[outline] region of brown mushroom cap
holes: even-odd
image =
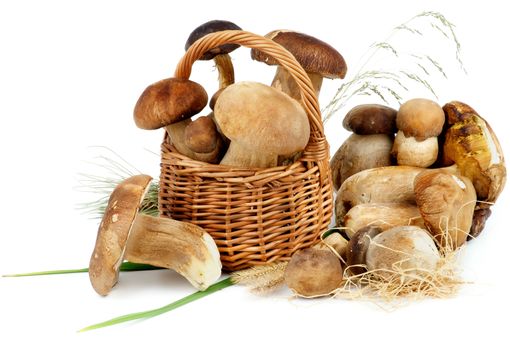
[[[157,129],[183,120],[189,118],[198,113],[207,105],[208,98],[207,93],[201,85],[187,79],[169,78],[155,83],[147,87],[139,98],[135,106],[134,113],[134,119],[136,124],[139,128],[151,130]]]
[[[220,136],[216,129],[216,125],[212,119],[206,116],[202,116],[191,122],[184,130],[185,143],[193,152],[204,153],[212,152],[217,146],[217,140]]]
[[[241,30],[241,28],[235,24],[229,21],[221,20],[211,20],[199,26],[191,32],[186,42],[185,47],[186,51],[194,42],[208,34],[221,31],[230,30]],[[233,51],[240,46],[237,44],[225,44],[218,47],[209,50],[203,54],[200,58],[200,60],[211,60],[216,56],[222,54],[227,54]]]
[[[441,169],[425,170],[415,178],[414,187],[417,204],[426,226],[432,234],[443,247],[451,248],[455,249],[459,247],[465,242],[471,227],[476,201],[476,193],[473,185],[469,179],[465,177],[452,174],[446,170]]]
[[[358,275],[366,272],[366,268],[362,266],[355,266],[358,265],[366,265],[366,254],[371,241],[375,237],[383,231],[379,227],[374,225],[370,225],[362,228],[355,233],[351,238],[348,244],[346,254],[346,260],[348,268],[354,275]]]
[[[99,295],[107,295],[112,288],[117,283],[119,270],[121,264],[126,250],[127,242],[134,220],[145,194],[149,188],[152,178],[147,175],[136,175],[125,180],[116,186],[111,195],[101,223],[99,227],[95,247],[89,265],[89,277],[93,287]]]
[[[397,132],[396,121],[397,111],[393,108],[378,104],[362,104],[364,105],[359,105],[351,109],[345,116],[343,120],[343,127],[348,130],[360,135],[383,134],[393,135]]]
[[[298,295],[306,297],[312,297],[323,296],[331,293],[340,286],[343,276],[343,272],[340,261],[332,251],[328,250],[316,249],[312,247],[298,251],[294,254],[286,267],[284,274],[284,280],[286,285]]]
[[[414,137],[419,141],[431,137],[436,137],[441,133],[445,120],[445,115],[440,105],[431,100],[420,98],[412,99],[402,104],[397,114],[396,121],[397,128],[403,132],[406,137]]]
[[[276,166],[277,155],[289,155],[304,149],[308,142],[310,131],[309,121],[305,111],[299,103],[280,91],[266,85],[254,82],[240,82],[229,86],[221,93],[216,103],[214,115],[218,126],[225,136],[231,140],[229,148],[221,164],[245,167],[267,167]]]
[[[301,33],[291,31],[279,30],[275,30],[265,36],[281,45],[294,55],[296,59],[307,72],[319,74],[327,78],[344,78],[347,71],[347,65],[342,55],[330,45],[314,37]],[[256,49],[251,49],[251,55],[252,59],[271,65],[278,65],[279,63],[272,57],[261,51]]]

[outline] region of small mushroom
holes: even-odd
[[[453,162],[457,165],[462,175],[467,177],[473,182],[479,202],[477,208],[486,208],[495,203],[503,189],[506,181],[506,170],[502,148],[495,134],[488,123],[478,113],[465,103],[454,101],[446,104],[443,108],[447,116],[448,128],[445,135],[443,150],[445,159],[443,164],[449,164]]]
[[[278,156],[287,156],[303,150],[308,143],[310,128],[307,114],[298,102],[292,99],[285,94],[271,87],[255,82],[240,82],[231,85],[224,90],[217,100],[214,113],[219,127],[225,136],[231,140],[229,147],[220,164],[238,167],[246,167],[265,168],[277,166]]]
[[[211,49],[204,53],[200,60],[209,60],[213,59],[218,70],[219,86],[219,90],[235,82],[234,69],[229,54],[240,46],[236,44],[223,44],[218,47]],[[221,31],[230,30],[241,30],[241,28],[235,24],[231,22],[223,20],[211,20],[195,28],[190,34],[185,45],[185,50],[187,50],[194,42],[208,34]]]
[[[190,158],[213,164],[218,164],[222,157],[225,147],[226,149],[224,140],[222,136],[218,131],[215,123],[211,117],[207,116],[202,116],[186,125],[184,132],[184,144],[191,152]]]
[[[398,226],[403,226],[410,225],[425,228],[423,219],[417,206],[409,203],[366,203],[360,204],[353,207],[348,211],[343,220],[343,225],[348,236],[352,237],[355,232],[366,226],[373,225],[380,227],[382,231]]]
[[[351,238],[348,244],[346,253],[346,257],[347,269],[354,275],[358,275],[362,274],[367,271],[366,264],[366,254],[371,241],[375,237],[382,232],[381,228],[377,226],[373,225],[369,225],[362,228],[357,231]]]
[[[344,59],[340,53],[328,44],[311,36],[305,34],[292,31],[282,30],[275,30],[265,35],[265,37],[271,39],[281,45],[292,54],[307,73],[311,81],[317,96],[319,95],[323,78],[335,79],[338,78],[344,79],[347,71],[347,66]],[[272,86],[278,89],[297,100],[301,101],[301,92],[294,80],[285,68],[279,66],[277,61],[271,56],[257,49],[251,49],[251,55],[252,59],[271,65],[278,65],[277,71],[273,81]]]
[[[336,191],[347,178],[363,170],[391,165],[391,149],[393,144],[393,140],[391,136],[385,134],[363,135],[351,134],[335,153],[330,162],[332,176],[334,188]]]
[[[343,270],[339,259],[332,251],[324,249],[318,249],[311,247],[299,251],[294,254],[285,269],[284,276],[284,283],[296,294],[303,297],[318,297],[327,295],[332,293],[341,285],[343,277]]]
[[[423,171],[423,168],[407,166],[389,166],[364,170],[353,175],[343,182],[337,193],[335,204],[336,225],[341,227],[344,223],[344,217],[350,209],[357,205],[365,203],[400,203],[415,204],[414,181],[416,175]]]
[[[106,296],[117,282],[120,266],[125,258],[133,262],[146,263],[165,268],[170,268],[187,278],[190,283],[202,291],[219,278],[221,271],[221,264],[217,247],[209,234],[197,226],[192,224],[179,222],[171,219],[152,217],[137,213],[142,201],[148,189],[152,178],[147,175],[136,175],[125,180],[118,184],[111,195],[98,231],[95,247],[90,260],[89,273],[91,284],[98,294]]]
[[[393,108],[378,104],[362,104],[351,109],[345,116],[343,120],[343,127],[347,130],[359,135],[387,134],[392,136],[397,132],[396,121],[397,111]]]
[[[399,283],[408,282],[429,272],[435,271],[440,258],[440,254],[433,240],[427,231],[421,228],[414,226],[400,226],[382,232],[373,238],[370,243],[366,253],[366,263],[368,270],[377,273],[378,276],[385,280],[390,280],[397,276]]]
[[[333,232],[328,234],[327,230],[326,233],[322,235],[320,242],[313,247],[316,249],[332,250],[341,257],[345,259],[346,249],[347,251],[348,241],[338,232]]]
[[[151,85],[146,88],[139,98],[134,109],[134,119],[137,126],[143,129],[152,130],[165,127],[172,142],[178,151],[185,155],[189,156],[187,148],[182,141],[184,140],[183,134],[186,126],[192,116],[200,112],[207,104],[208,97],[204,88],[199,84],[189,80],[176,78],[170,78],[162,80]]]
[[[427,99],[418,98],[412,99],[402,104],[397,114],[396,123],[398,130],[392,152],[399,165],[403,165],[416,166],[425,168],[431,165],[436,161],[438,153],[438,145],[437,136],[441,134],[445,119],[444,113],[440,106],[435,102]]]
[[[467,241],[471,240],[470,239],[478,237],[483,230],[486,222],[490,216],[492,212],[490,208],[479,208],[474,211],[473,218],[473,220],[468,237],[467,236]]]
[[[455,175],[441,169],[425,170],[415,178],[414,188],[417,204],[426,226],[441,246],[446,248],[455,249],[459,247],[465,242],[471,227],[474,210],[476,203],[476,193],[473,185],[469,179],[465,177]]]

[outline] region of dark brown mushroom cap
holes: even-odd
[[[349,270],[355,275],[361,274],[367,271],[361,266],[353,266],[356,265],[366,265],[366,254],[372,238],[373,238],[382,232],[382,231],[379,227],[372,225],[360,229],[352,236],[347,247],[346,255],[347,265]]]
[[[235,24],[231,22],[222,20],[212,20],[201,25],[192,31],[186,42],[185,47],[186,51],[194,42],[208,34],[221,31],[228,30],[241,30],[241,28]],[[200,57],[200,60],[211,60],[216,56],[220,54],[227,54],[231,52],[240,46],[236,44],[225,44],[215,48],[209,50]]]
[[[201,85],[187,79],[169,78],[155,83],[147,87],[139,98],[134,109],[134,119],[137,126],[142,129],[154,130],[183,120],[189,118],[198,113],[207,105],[208,98],[207,93]]]
[[[92,285],[98,294],[103,295],[107,295],[114,285],[117,283],[119,270],[121,264],[127,247],[127,243],[134,220],[145,194],[149,187],[152,178],[147,175],[135,175],[119,183],[112,192],[98,231],[95,247],[89,265],[89,277]]]
[[[360,135],[383,134],[391,135],[397,133],[396,122],[397,110],[393,109],[393,108],[378,104],[362,104],[351,109],[345,116],[343,122],[343,127],[347,130]]]
[[[402,104],[397,114],[396,121],[397,128],[403,132],[406,137],[415,137],[418,141],[422,141],[427,138],[432,137],[436,137],[441,134],[445,120],[445,115],[441,106],[432,100],[421,98],[417,98],[406,101],[404,104]]]
[[[271,39],[281,45],[294,55],[296,59],[307,72],[319,74],[324,77],[333,79],[338,78],[344,79],[347,71],[347,65],[342,55],[330,45],[314,37],[301,33],[290,31],[276,30],[267,34],[266,37]],[[271,65],[278,65],[279,63],[272,57],[256,49],[251,49],[251,55],[252,59]]]

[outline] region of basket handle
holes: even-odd
[[[272,40],[259,35],[244,31],[236,30],[229,30],[209,34],[200,39],[190,46],[177,65],[174,76],[177,78],[189,79],[193,63],[197,60],[207,51],[211,49],[227,43],[237,44],[250,48],[255,48],[273,57],[283,67],[284,67],[295,80],[300,90],[302,103],[310,122],[310,139],[303,155],[304,160],[312,161],[321,160],[329,160],[329,151],[325,137],[319,105],[318,101],[310,80],[307,74],[291,53],[282,46]]]

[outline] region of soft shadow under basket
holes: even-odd
[[[214,239],[220,252],[223,268],[229,271],[238,270],[252,266],[265,264],[278,260],[288,260],[295,251],[311,246],[318,241],[320,235],[329,225],[332,212],[332,188],[329,164],[329,147],[325,139],[319,105],[308,76],[292,55],[283,47],[269,39],[245,31],[225,31],[208,35],[191,46],[178,64],[174,76],[180,78],[189,78],[193,63],[208,50],[226,43],[232,43],[261,50],[275,58],[295,79],[301,91],[302,101],[310,122],[311,135],[307,146],[300,159],[291,165],[264,169],[238,168],[195,161],[177,152],[165,137],[162,148],[159,206],[161,216],[193,223],[205,229]]]

